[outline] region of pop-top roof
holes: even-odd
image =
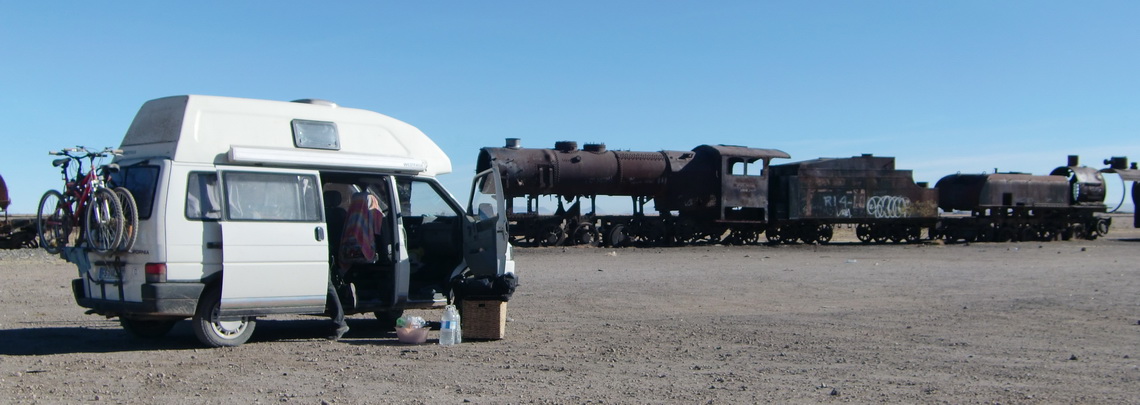
[[[305,103],[194,95],[161,98],[149,101],[141,107],[122,142],[123,159],[166,157],[177,161],[219,164],[266,164],[323,168],[384,169],[435,175],[451,172],[451,161],[438,145],[417,128],[401,121],[372,111],[337,106],[333,103]],[[297,128],[313,128],[323,140],[335,133],[336,142],[316,146],[308,145],[298,146]]]

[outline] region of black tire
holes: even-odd
[[[243,317],[235,321],[220,321],[218,316],[220,308],[221,290],[220,284],[208,288],[199,299],[195,313],[192,319],[192,327],[198,340],[209,347],[229,347],[238,346],[248,341],[256,326],[256,317]]]
[[[122,237],[124,218],[122,208],[117,195],[108,188],[98,188],[91,195],[86,207],[84,218],[84,232],[88,247],[95,251],[103,253],[111,251],[117,248]]]
[[[67,206],[63,202],[63,195],[55,190],[48,190],[41,198],[36,218],[36,226],[39,245],[52,254],[58,254],[67,243],[71,233],[71,216],[67,210]]]
[[[137,239],[138,224],[139,222],[137,205],[132,193],[124,187],[117,187],[113,190],[119,199],[124,217],[122,237],[118,245],[117,250],[124,252],[129,252],[133,247]]]
[[[168,334],[178,321],[177,319],[147,320],[132,319],[124,317],[120,317],[120,323],[124,330],[136,337],[146,339],[155,339],[163,337]]]

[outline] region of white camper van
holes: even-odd
[[[417,128],[388,116],[314,99],[288,102],[191,95],[154,99],[143,105],[123,139],[114,183],[131,189],[139,211],[137,242],[129,252],[98,253],[79,246],[65,249],[64,256],[77,264],[80,276],[71,283],[76,301],[91,313],[118,317],[126,331],[141,337],[162,337],[179,321],[190,317],[196,336],[207,346],[235,346],[244,343],[254,330],[257,317],[276,314],[336,314],[327,289],[331,278],[347,314],[371,312],[388,323],[408,308],[440,308],[457,298],[455,283],[476,278],[514,278],[499,176],[493,169],[476,175],[469,200],[459,204],[434,178],[451,170],[450,160],[435,143]]]

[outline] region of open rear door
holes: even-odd
[[[259,170],[242,168],[221,171],[225,202],[225,216],[222,224],[223,272],[221,315],[227,316],[296,313],[324,313],[329,269],[326,226],[324,222],[319,178],[317,172],[297,170]]]
[[[513,263],[509,256],[509,238],[506,214],[506,203],[502,190],[500,173],[496,164],[492,164],[490,168],[475,175],[467,215],[474,220],[465,227],[465,258],[469,268],[476,275],[501,275],[514,272]]]

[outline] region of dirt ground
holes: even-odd
[[[521,286],[508,307],[507,339],[450,346],[401,344],[370,317],[352,316],[352,329],[341,342],[324,340],[333,325],[326,317],[274,317],[262,319],[251,342],[237,348],[203,349],[184,323],[162,341],[132,339],[115,321],[88,314],[74,303],[68,285],[75,268],[35,250],[3,251],[0,261],[0,403],[296,403],[309,404],[406,403],[870,403],[1140,403],[1140,233],[1121,217],[1111,235],[1095,241],[861,246],[853,244],[779,246],[654,248],[537,248],[516,250]],[[438,319],[440,312],[418,311],[428,319]]]

